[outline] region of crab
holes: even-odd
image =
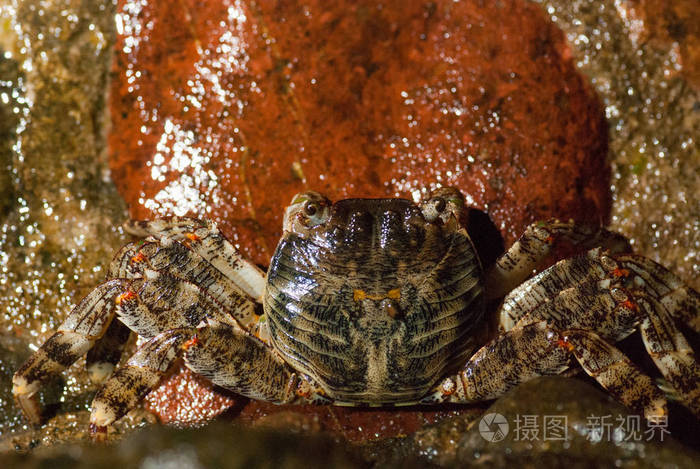
[[[639,329],[644,345],[676,397],[698,416],[700,412],[700,367],[676,323],[683,323],[698,332],[700,295],[665,268],[644,257],[631,254],[626,238],[605,229],[552,220],[533,224],[493,265],[484,267],[465,227],[466,208],[463,195],[455,188],[439,188],[419,203],[404,199],[345,199],[334,203],[314,191],[296,195],[284,213],[283,233],[266,273],[240,255],[212,222],[180,217],[128,222],[127,231],[145,239],[122,246],[110,266],[107,279],[78,303],[58,329],[13,375],[13,395],[30,422],[41,423],[42,409],[35,393],[84,354],[90,378],[101,385],[91,405],[90,427],[93,434],[103,434],[155,387],[176,359],[182,357],[186,366],[219,386],[248,397],[280,404],[297,403],[377,406],[476,402],[496,398],[517,384],[541,375],[559,374],[582,368],[619,401],[650,419],[666,417],[668,401],[660,388],[613,344]],[[532,276],[561,241],[579,247],[583,254],[560,261]],[[142,338],[141,346],[121,367],[115,369],[131,332]]]

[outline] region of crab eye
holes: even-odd
[[[292,231],[296,233],[300,233],[324,223],[329,219],[331,203],[327,198],[316,192],[310,191],[298,194],[292,199],[291,205],[286,210],[283,224],[285,231]]]
[[[327,220],[329,212],[328,207],[323,201],[313,200],[307,200],[302,207],[303,218],[305,218],[305,225],[308,227],[313,227],[322,224]]]
[[[319,212],[320,208],[320,204],[318,202],[309,200],[305,203],[303,209],[306,216],[312,217]]]
[[[440,213],[444,211],[446,207],[446,201],[441,197],[434,197],[431,201],[435,210]]]
[[[425,220],[430,223],[438,222],[447,223],[450,218],[455,217],[458,221],[464,206],[464,198],[457,188],[445,187],[434,190],[428,199],[421,203],[420,207]]]
[[[421,208],[424,217],[428,222],[432,222],[436,221],[445,210],[447,206],[447,203],[444,198],[440,197],[431,197],[430,199],[423,203]]]

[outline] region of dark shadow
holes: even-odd
[[[495,263],[496,259],[505,252],[504,241],[502,235],[488,215],[484,212],[475,208],[470,208],[467,213],[466,228],[469,235],[470,236],[482,263],[483,268],[486,269]]]

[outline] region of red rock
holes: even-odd
[[[164,379],[159,388],[148,394],[144,400],[145,407],[157,414],[162,423],[168,423],[182,425],[192,425],[213,419],[238,402],[244,402],[245,398],[240,398],[229,393],[216,391],[208,380],[197,375],[182,365],[178,370]]]
[[[530,221],[553,216],[596,222],[607,220],[610,202],[606,127],[596,95],[574,68],[563,35],[537,6],[524,1],[480,2],[358,1],[334,2],[236,1],[204,2],[120,2],[120,25],[111,98],[113,127],[109,136],[112,176],[136,219],[175,213],[212,217],[247,256],[265,266],[280,235],[283,209],[294,193],[313,188],[334,199],[352,196],[410,196],[425,188],[451,184],[463,189],[472,205],[488,210],[509,244]],[[376,412],[325,410],[355,428],[371,423]],[[174,411],[151,404],[165,421]]]

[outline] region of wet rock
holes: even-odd
[[[656,427],[646,425],[641,416],[630,414],[628,410],[597,388],[581,380],[561,377],[542,377],[523,384],[498,400],[484,412],[483,417],[475,420],[457,417],[419,431],[387,450],[378,450],[373,457],[378,466],[398,464],[405,459],[419,459],[426,464],[438,466],[523,467],[695,467],[699,455],[673,439],[674,428],[663,423]]]
[[[15,188],[12,182],[12,160],[13,152],[12,147],[16,141],[16,130],[19,123],[19,115],[22,108],[0,105],[0,224],[11,210],[15,199]],[[2,80],[0,84],[0,96],[7,96],[8,102],[13,90],[11,84],[17,82],[20,78],[19,66],[17,62],[4,57],[4,51],[0,47],[0,76]]]
[[[677,41],[644,40],[649,37],[663,36],[658,27],[671,19],[672,30],[685,32],[684,44],[696,43],[700,40],[697,32],[698,22],[684,12],[697,12],[697,2],[693,0],[670,1],[598,1],[586,0],[564,1],[536,0],[566,33],[577,66],[589,79],[603,102],[610,131],[610,159],[612,166],[613,205],[611,227],[632,238],[634,250],[676,271],[696,289],[700,287],[700,180],[697,176],[700,165],[700,92],[686,81],[683,74],[687,67],[697,67],[698,61],[687,56],[682,60]]]
[[[87,2],[76,0],[4,2],[0,5],[0,40],[3,50],[0,62],[0,110],[2,141],[0,145],[0,181],[2,194],[0,226],[0,330],[12,338],[13,350],[24,351],[45,341],[87,289],[99,282],[115,248],[122,242],[118,227],[125,216],[123,204],[106,174],[105,129],[107,121],[105,93],[114,35],[113,2]],[[58,429],[50,424],[35,435],[26,437],[27,447],[40,442],[63,441],[76,431],[71,425],[72,413],[85,408],[92,394],[81,362],[71,369],[53,403],[71,415]],[[5,448],[9,435],[15,432],[31,435],[31,429],[19,420],[3,394],[2,437],[1,447]],[[0,356],[2,387],[5,393],[10,387],[11,369],[16,367],[15,355]]]
[[[279,432],[255,430],[219,423],[196,429],[180,430],[164,427],[154,427],[137,432],[119,443],[111,446],[65,445],[36,451],[29,456],[6,454],[0,456],[0,466],[24,469],[43,467],[62,468],[103,468],[126,467],[159,468],[167,467],[192,468],[216,467],[221,468],[246,468],[250,467],[273,468],[325,468],[329,467],[346,468],[366,467],[361,458],[327,438],[302,436]]]
[[[14,372],[30,354],[30,350],[27,347],[24,341],[4,333],[0,333],[0,434],[4,434],[10,430],[20,426],[22,417],[20,411],[16,406],[11,391],[11,379]]]
[[[334,12],[319,15],[318,5],[310,10],[308,32],[318,39],[308,57],[295,57],[289,44],[277,44],[293,37],[291,21],[259,30],[258,53],[248,61],[249,75],[214,82],[220,67],[236,64],[235,60],[216,62],[226,50],[240,53],[235,38],[224,33],[242,21],[259,28],[270,23],[268,3],[254,11],[243,1],[226,10],[226,25],[210,23],[207,8],[184,8],[181,1],[157,18],[134,2],[122,3],[127,14],[119,16],[124,37],[139,35],[127,28],[152,28],[171,17],[198,28],[177,28],[184,41],[172,36],[151,46],[134,40],[130,52],[120,43],[122,65],[115,96],[130,98],[113,119],[118,127],[131,113],[143,119],[133,127],[111,133],[112,147],[123,152],[112,161],[124,162],[120,185],[136,181],[129,191],[133,214],[163,213],[194,204],[192,212],[214,215],[233,238],[263,264],[279,229],[280,207],[293,192],[312,184],[334,196],[408,194],[419,187],[415,174],[422,172],[429,182],[459,183],[466,174],[489,177],[475,182],[474,202],[494,209],[511,240],[528,216],[550,216],[543,206],[558,206],[561,191],[534,204],[510,191],[512,175],[519,189],[546,186],[524,176],[520,150],[546,137],[548,154],[575,152],[580,163],[604,150],[594,96],[571,64],[570,53],[600,94],[609,121],[615,182],[614,226],[635,238],[638,250],[678,269],[685,279],[697,285],[698,219],[697,178],[692,178],[698,168],[696,101],[679,75],[673,48],[658,53],[632,41],[631,28],[615,7],[625,2],[541,2],[548,15],[567,32],[568,44],[531,4],[492,17],[514,22],[530,11],[539,17],[530,34],[540,42],[535,50],[543,80],[564,81],[568,90],[555,96],[512,92],[495,78],[524,80],[498,69],[507,40],[488,50],[492,57],[486,77],[467,76],[466,94],[454,100],[449,87],[405,87],[413,77],[401,75],[400,64],[421,65],[412,52],[385,48],[393,27],[387,12],[372,16],[360,7],[345,25]],[[13,197],[0,232],[0,325],[18,337],[25,348],[43,342],[75,302],[99,280],[120,236],[112,227],[124,217],[119,200],[104,171],[104,87],[114,30],[112,2],[26,1],[17,9],[7,2],[0,6],[3,47],[10,32],[18,46],[0,60],[31,61],[32,66],[13,64],[26,78],[1,78],[11,90],[9,103],[0,102],[1,109],[26,108],[13,132],[22,146],[10,156]],[[405,424],[385,413],[367,413],[352,409],[328,416],[328,420],[343,418],[333,427],[298,409],[267,410],[263,405],[233,409],[226,417],[249,419],[250,424],[308,432],[333,430],[354,442],[411,432],[432,422],[407,409]],[[68,371],[59,414],[37,432],[20,423],[8,405],[0,450],[29,448],[87,438],[87,405],[93,393],[80,362]],[[445,464],[459,457],[465,462],[474,457],[453,444],[474,419],[445,412],[444,426],[419,430],[416,450],[402,455]],[[496,104],[535,95],[540,115],[512,114],[539,125],[522,140],[510,141],[522,128],[507,125],[511,116]],[[334,31],[349,31],[354,41],[341,76],[320,44],[330,42],[336,53],[344,36],[329,41]],[[225,119],[238,111],[238,98],[245,95],[271,122]],[[586,193],[584,208],[605,206],[608,188],[574,184],[574,194]],[[198,106],[198,97],[215,103],[224,131],[223,141],[205,129],[221,129]],[[234,148],[246,156],[217,160],[200,148],[211,139],[234,154]],[[446,11],[428,6],[415,23],[433,34],[441,23],[432,21]],[[149,419],[137,410],[115,427],[114,439]],[[382,76],[402,78],[393,93],[390,110],[377,83]],[[547,136],[548,117],[567,122],[564,141]],[[399,163],[388,183],[377,179],[386,155]],[[446,154],[458,153],[461,144],[469,167],[444,167]],[[138,46],[152,54],[148,70],[131,68]],[[195,70],[195,80],[162,84],[160,74],[175,76],[182,70]],[[446,71],[437,66],[414,71],[416,81],[440,78]],[[160,408],[161,418],[190,416],[185,398],[181,407]],[[351,181],[332,180],[349,162],[357,166]],[[480,27],[474,41],[489,40],[503,31]],[[469,137],[461,142],[444,123],[458,123]],[[157,106],[143,100],[159,91],[171,97]],[[365,82],[372,94],[346,108]],[[326,140],[324,133],[335,120],[344,132]],[[322,106],[311,125],[302,111],[315,105]],[[382,73],[373,62],[375,53],[393,67]],[[376,49],[367,56],[362,35],[375,39]],[[387,132],[374,135],[367,130],[369,123],[382,123]],[[199,402],[211,402],[211,387],[202,386]],[[582,214],[590,220],[606,219],[605,210]],[[241,130],[266,137],[240,141]],[[223,90],[225,95],[198,94],[200,84],[207,90]],[[512,214],[502,200],[514,200],[521,206]],[[448,37],[432,34],[429,44],[446,43]],[[198,46],[210,52],[191,63]],[[490,177],[497,168],[505,168],[508,177]],[[219,190],[223,186],[238,187],[234,196]],[[204,419],[223,409],[203,408]],[[438,129],[437,141],[420,128]],[[521,43],[510,58],[522,60]],[[560,190],[571,195],[569,184],[558,183]],[[479,123],[479,143],[470,125]],[[152,132],[155,121],[167,135]],[[249,78],[260,78],[259,93]],[[5,391],[9,389],[8,374],[2,376]],[[533,46],[516,34],[509,38]],[[138,94],[149,85],[159,90]],[[322,68],[307,67],[313,58]],[[164,394],[159,401],[176,401]],[[560,395],[565,405],[572,396]],[[316,150],[315,141],[327,142]]]
[[[661,0],[626,0],[619,3],[620,7],[632,28],[632,38],[639,43],[645,43],[663,50],[677,49],[679,63],[682,67],[680,72],[696,90],[700,90],[700,23],[696,20],[697,4],[691,0],[668,2]]]
[[[608,218],[609,184],[606,157],[607,131],[597,99],[573,67],[562,33],[552,27],[541,10],[525,2],[386,2],[345,2],[332,6],[324,2],[307,2],[303,9],[281,3],[221,2],[202,8],[189,1],[167,6],[124,1],[116,17],[119,30],[112,97],[111,165],[113,177],[135,218],[182,214],[210,217],[255,263],[266,265],[280,235],[283,209],[294,193],[313,188],[335,198],[351,196],[414,196],[438,184],[460,186],[472,205],[487,208],[505,238],[511,242],[532,220],[556,216],[597,222]],[[330,410],[302,409],[299,425],[306,428],[308,417],[325,429],[347,435],[392,435],[415,430],[424,419],[393,419],[404,423],[389,431],[365,431],[376,421],[370,412],[362,423],[362,411],[354,410],[344,415],[359,432],[344,428]],[[190,411],[176,407],[179,400],[161,390],[146,402],[166,422]],[[212,397],[213,387],[186,385],[186,378],[176,376],[170,382],[188,390],[186,402],[225,402]],[[253,411],[242,413],[241,417],[275,414],[270,406],[252,403]],[[210,408],[213,415],[223,408]]]
[[[283,208],[295,193],[311,188],[334,198],[392,196],[414,197],[439,184],[459,186],[468,196],[469,203],[487,210],[510,243],[528,223],[538,218],[556,216],[597,222],[607,219],[609,207],[609,175],[607,163],[607,130],[597,98],[575,70],[562,35],[539,8],[523,0],[501,2],[399,1],[305,2],[304,8],[282,2],[221,1],[203,8],[192,0],[170,5],[124,1],[117,16],[120,29],[112,96],[111,166],[115,182],[135,217],[186,213],[215,218],[224,232],[256,263],[266,265],[280,236]]]
[[[214,387],[209,381],[195,374],[180,364],[178,369],[164,379],[158,388],[147,395],[144,401],[144,406],[147,410],[157,413],[162,423],[172,423],[180,425],[195,425],[213,419],[228,409],[247,403],[247,399]]]

